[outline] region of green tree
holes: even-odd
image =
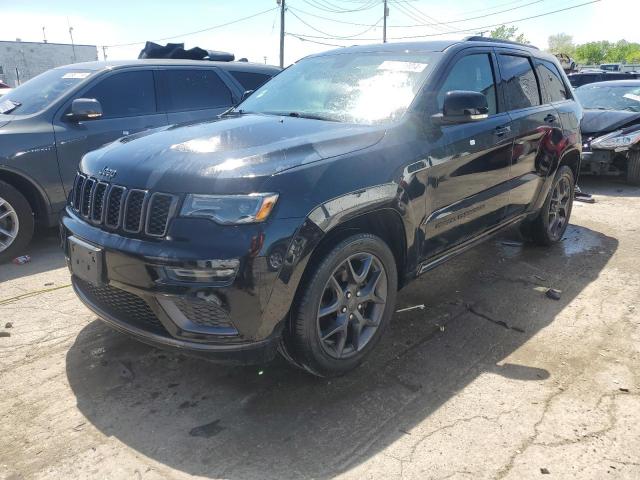
[[[573,42],[573,36],[563,33],[559,33],[554,35],[550,35],[548,38],[548,48],[549,52],[554,53],[564,53],[570,56],[573,56],[576,48]]]
[[[576,46],[575,52],[576,60],[581,63],[588,64],[599,64],[604,61],[611,47],[610,41],[597,41],[595,42],[589,42]]]
[[[524,34],[522,33],[518,33],[518,28],[514,26],[501,25],[495,29],[490,31],[490,37],[499,39],[508,40],[514,41],[522,43],[529,43]]]

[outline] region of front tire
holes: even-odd
[[[33,235],[34,227],[34,216],[30,205],[24,196],[10,184],[0,181],[0,263],[4,263],[22,253],[31,240]]]
[[[634,185],[640,185],[640,150],[634,150],[629,152],[627,168],[627,182]]]
[[[340,243],[314,265],[299,291],[292,310],[291,327],[285,335],[283,344],[285,351],[283,356],[294,364],[318,376],[325,377],[341,375],[357,367],[377,344],[389,322],[394,311],[397,291],[397,269],[393,254],[384,241],[374,235],[362,233],[349,237]]]
[[[546,200],[541,210],[538,215],[527,227],[527,232],[535,243],[545,246],[549,246],[561,240],[568,226],[572,209],[574,197],[575,181],[573,172],[567,165],[559,167]]]

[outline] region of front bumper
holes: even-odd
[[[224,363],[249,364],[268,361],[276,354],[283,323],[283,309],[267,308],[278,273],[267,255],[261,255],[274,243],[264,240],[272,237],[281,245],[295,233],[296,221],[283,221],[269,227],[253,225],[243,229],[235,229],[235,241],[228,245],[222,240],[215,246],[196,241],[190,242],[178,222],[168,239],[148,239],[124,237],[89,224],[68,209],[61,218],[61,235],[66,257],[69,263],[68,239],[72,236],[102,250],[102,279],[95,284],[72,275],[73,288],[85,305],[111,326],[144,342],[165,348],[176,349]],[[189,269],[202,264],[209,264],[216,258],[235,258],[240,266],[233,277],[219,281],[185,281],[165,275],[167,269]],[[216,232],[206,231],[212,222],[191,222],[187,229],[196,239]]]
[[[626,175],[628,156],[628,150],[620,152],[612,150],[606,150],[583,150],[582,155],[581,168],[580,175],[596,175],[617,176]]]

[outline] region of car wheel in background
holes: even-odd
[[[345,239],[314,265],[300,289],[292,311],[292,324],[285,334],[283,345],[283,356],[294,364],[318,376],[334,376],[343,374],[359,365],[379,341],[394,311],[397,291],[397,270],[393,254],[384,241],[374,235],[362,233]]]
[[[634,150],[629,152],[627,170],[627,182],[636,185],[640,185],[640,150]]]
[[[575,180],[572,170],[567,166],[561,166],[557,172],[546,200],[541,210],[536,218],[527,225],[524,226],[524,230],[533,241],[539,245],[548,246],[561,240],[568,226],[570,219],[574,197]]]
[[[31,240],[34,229],[34,219],[33,212],[26,198],[17,190],[6,182],[0,181],[0,263],[4,263],[22,253]]]

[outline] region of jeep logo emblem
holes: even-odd
[[[113,179],[116,175],[117,174],[117,170],[115,169],[111,169],[105,166],[103,169],[98,172],[98,175],[109,179]]]

